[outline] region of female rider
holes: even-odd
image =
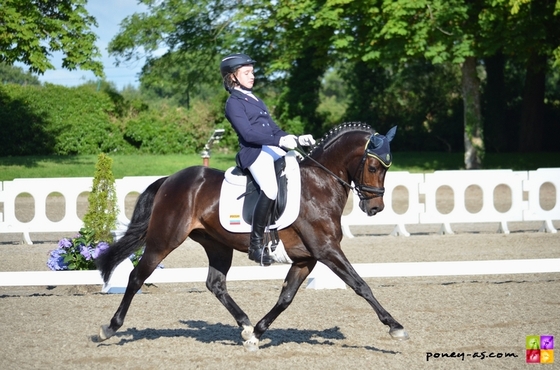
[[[240,150],[238,154],[238,159],[242,168],[250,171],[254,179],[260,188],[260,194],[253,212],[252,229],[248,254],[248,258],[265,266],[270,265],[273,261],[267,248],[263,248],[264,231],[269,221],[271,210],[278,193],[278,189],[274,167],[274,162],[287,153],[282,148],[289,150],[296,148],[298,144],[307,146],[312,145],[316,142],[311,135],[303,135],[298,137],[288,134],[279,128],[270,116],[269,111],[264,102],[256,97],[252,92],[254,81],[253,65],[257,62],[246,54],[231,54],[222,59],[220,66],[225,88],[230,94],[225,106],[225,115],[238,135]]]

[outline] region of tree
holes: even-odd
[[[556,66],[560,66],[560,53],[556,54],[560,49],[560,30],[558,26],[560,19],[560,1],[542,0],[501,0],[487,3],[480,15],[478,21],[482,36],[479,40],[480,44],[481,56],[487,65],[488,81],[493,84],[490,88],[497,98],[489,97],[488,105],[493,119],[500,125],[501,121],[496,116],[497,111],[494,107],[502,106],[500,90],[496,84],[504,78],[500,76],[491,76],[492,73],[503,74],[506,62],[522,65],[525,70],[525,75],[520,116],[517,148],[521,151],[539,151],[543,149],[544,136],[545,85],[551,59]],[[511,127],[501,127],[492,129],[503,134],[507,130],[511,131]]]
[[[464,127],[465,141],[465,165],[467,169],[481,167],[484,149],[482,117],[480,111],[480,95],[478,69],[482,59],[503,52],[507,55],[519,55],[537,71],[526,74],[534,84],[527,82],[526,89],[530,89],[526,96],[542,102],[543,58],[560,55],[557,24],[560,20],[560,2],[556,1],[556,7],[551,0],[479,0],[475,1],[455,0],[446,1],[440,0],[400,0],[394,1],[360,0],[350,1],[339,0],[326,2],[315,1],[324,4],[307,27],[334,26],[337,30],[326,42],[333,46],[336,53],[345,58],[376,62],[382,65],[407,64],[419,59],[436,64],[447,62],[461,65],[465,115]],[[531,117],[537,117],[538,109],[526,110]],[[281,1],[282,6],[290,7],[293,1]],[[529,106],[537,104],[526,101]]]
[[[308,65],[315,66],[322,62],[349,61],[359,68],[359,61],[366,63],[366,69],[389,68],[398,69],[399,64],[403,66],[419,60],[439,64],[446,62],[461,64],[471,57],[476,62],[476,46],[474,39],[478,30],[476,19],[479,11],[477,2],[473,3],[462,0],[443,1],[411,0],[383,1],[375,0],[334,0],[326,2],[322,0],[280,0],[276,1],[253,1],[245,4],[247,19],[244,23],[244,39],[250,40],[263,55],[271,54],[278,59],[268,65],[275,70],[291,74],[299,64],[294,62],[302,58],[310,47],[323,51],[315,60],[311,60]],[[468,113],[464,131],[469,145],[466,168],[479,168],[484,152],[481,115],[479,109]],[[480,91],[475,88],[463,88],[463,94],[474,94],[464,98],[466,108],[480,106]],[[461,70],[472,75],[464,77],[463,82],[477,80],[476,65],[470,62]],[[312,84],[303,82],[301,89],[309,88],[309,94],[313,94]],[[365,75],[361,81],[376,84]],[[367,95],[359,97],[356,93],[354,97],[366,99]],[[355,103],[350,108],[356,107]]]
[[[177,100],[181,101],[188,107],[193,93],[203,84],[221,85],[219,66],[220,56],[230,51],[237,45],[233,41],[232,16],[238,3],[233,0],[218,1],[172,0],[163,2],[152,0],[139,0],[148,7],[146,13],[136,13],[122,20],[120,32],[109,43],[109,53],[117,58],[117,63],[127,63],[145,58],[146,62],[139,77],[143,88],[152,90],[162,97],[180,96]]]
[[[320,90],[320,79],[329,68],[341,62],[353,75],[355,86],[348,86],[353,101],[348,102],[349,115],[357,113],[359,109],[377,110],[381,105],[371,106],[372,90],[366,89],[367,85],[384,94],[376,77],[382,77],[381,84],[388,89],[394,88],[392,80],[403,70],[429,64],[444,66],[434,72],[449,70],[458,71],[463,74],[449,94],[462,94],[464,111],[463,130],[466,169],[481,168],[485,151],[484,128],[495,124],[482,119],[481,94],[484,84],[485,73],[502,73],[504,64],[497,57],[493,67],[487,68],[494,56],[503,55],[506,64],[515,59],[516,66],[522,63],[527,66],[526,99],[522,126],[533,130],[518,136],[534,138],[542,105],[543,77],[550,58],[556,58],[553,65],[560,66],[560,28],[555,26],[560,19],[560,1],[542,0],[398,0],[392,1],[370,0],[253,0],[241,2],[233,0],[171,0],[167,1],[141,0],[150,10],[144,14],[136,14],[124,21],[122,31],[111,43],[112,52],[126,61],[146,56],[148,60],[143,73],[143,84],[163,94],[182,94],[188,103],[192,94],[204,83],[219,84],[216,71],[219,57],[233,51],[247,53],[257,60],[256,71],[257,79],[276,82],[272,84],[255,84],[275,99],[272,107],[282,123],[287,122],[289,128],[319,132],[321,116],[317,113]],[[500,83],[500,76],[488,76],[489,92]],[[433,127],[435,121],[431,116],[417,124]],[[427,88],[416,89],[422,96],[415,102],[425,102],[423,94],[431,89],[428,83]],[[452,142],[440,140],[450,149],[456,145]],[[455,99],[446,97],[455,111]],[[492,134],[500,133],[502,129],[492,127]],[[487,107],[493,104],[491,96],[485,102]],[[434,76],[432,72],[424,70],[426,76]],[[508,106],[502,101],[497,107]],[[379,98],[380,105],[388,103]],[[500,116],[497,108],[493,116]]]
[[[502,52],[497,52],[495,55],[484,58],[484,63],[486,70],[487,76],[483,94],[484,98],[483,107],[484,111],[483,115],[485,119],[484,124],[486,147],[497,152],[503,152],[509,149],[508,139],[514,131],[510,124],[508,128],[506,117],[507,104],[506,97],[506,80],[505,76],[506,70],[506,58]],[[505,132],[509,132],[509,135],[504,135]]]
[[[350,121],[365,121],[372,124],[377,131],[384,132],[397,124],[399,128],[399,140],[394,143],[394,150],[420,151],[424,150],[448,152],[462,150],[464,146],[462,123],[461,74],[460,67],[451,63],[434,64],[420,60],[408,63],[401,68],[383,67],[372,61],[367,62],[359,61],[345,64],[341,72],[348,86],[349,105],[344,118]]]
[[[49,58],[53,52],[63,52],[62,67],[71,70],[78,68],[91,71],[98,77],[104,76],[102,63],[96,59],[101,55],[95,44],[97,37],[90,29],[97,24],[94,17],[90,16],[85,8],[86,0],[2,0],[0,16],[0,62],[11,65],[16,62],[20,62],[28,66],[31,72],[42,73],[49,69],[56,68],[50,63]]]
[[[267,67],[266,76],[274,81],[275,85],[282,87],[282,92],[278,98],[277,107],[274,112],[280,123],[286,130],[296,133],[308,132],[317,135],[324,131],[323,123],[325,119],[317,110],[320,103],[321,80],[328,68],[335,64],[330,52],[331,46],[327,41],[336,29],[329,25],[316,27],[309,27],[322,4],[314,0],[296,1],[246,1],[237,16],[240,29],[240,40],[248,40],[248,52],[257,60]]]
[[[466,58],[461,66],[462,74],[462,89],[464,108],[464,150],[465,148],[464,162],[467,169],[477,169],[482,168],[482,163],[485,152],[483,137],[483,128],[481,111],[480,92],[480,81],[477,75],[476,68],[477,63],[476,58],[471,56]]]
[[[512,16],[522,19],[516,26],[525,37],[521,38],[521,48],[516,48],[516,52],[521,52],[520,58],[526,65],[526,73],[519,133],[519,150],[523,152],[536,151],[541,151],[543,147],[544,133],[545,89],[548,59],[553,57],[555,51],[560,50],[560,31],[558,25],[560,21],[560,1],[556,1],[556,7],[553,1],[545,0],[519,0],[512,3],[518,6],[511,9]]]
[[[324,60],[326,56],[316,55],[317,51],[314,47],[310,47],[303,50],[303,55],[295,60],[292,67],[289,71],[289,75],[286,82],[286,86],[279,100],[279,108],[276,113],[279,115],[280,122],[284,123],[294,120],[301,123],[301,127],[286,127],[287,130],[296,134],[308,133],[319,135],[323,132],[322,119],[317,111],[319,104],[319,94],[321,86],[321,78],[324,74],[327,67],[324,63],[316,63],[316,60]]]
[[[349,47],[352,54],[365,61],[378,61],[383,65],[398,63],[402,65],[418,60],[426,60],[436,64],[447,62],[461,65],[464,109],[465,165],[467,169],[475,169],[481,167],[484,150],[482,119],[480,112],[480,98],[479,81],[476,72],[477,63],[475,46],[476,24],[475,20],[479,11],[476,2],[467,3],[461,0],[441,1],[427,1],[399,0],[392,2],[384,2],[380,4],[374,1],[365,1],[374,21],[366,17],[358,19],[358,23],[351,19],[349,23],[350,29],[342,33],[346,44],[351,45],[350,40],[355,39],[362,48]],[[353,27],[359,32],[350,32]]]
[[[84,228],[93,233],[93,240],[111,242],[113,239],[111,232],[115,227],[117,219],[118,211],[117,199],[115,187],[115,181],[112,170],[112,159],[103,153],[98,155],[98,160],[96,164],[96,169],[92,185],[92,190],[88,197],[89,208],[84,218]]]
[[[341,74],[341,65],[336,65],[335,67],[329,68],[323,77],[321,85],[320,98],[320,103],[317,109],[320,116],[325,118],[324,119],[321,132],[325,132],[344,121],[344,116],[348,108],[348,84]]]
[[[40,85],[39,79],[34,75],[28,72],[24,72],[22,68],[9,65],[4,63],[0,63],[0,83],[12,83],[22,85]]]

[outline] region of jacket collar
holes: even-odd
[[[231,90],[230,91],[230,95],[235,98],[240,99],[252,104],[260,107],[264,106],[264,102],[261,101],[263,100],[256,100],[252,98],[248,95],[238,90],[233,89]]]

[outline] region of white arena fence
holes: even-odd
[[[533,171],[489,170],[450,171],[439,171],[424,174],[404,172],[389,172],[385,180],[384,211],[374,217],[367,217],[359,208],[359,198],[354,195],[352,211],[341,220],[345,237],[353,237],[349,226],[386,225],[395,226],[391,234],[409,236],[405,224],[441,224],[440,234],[453,233],[451,223],[495,223],[499,225],[497,231],[509,234],[507,222],[542,221],[541,231],[554,233],[558,232],[551,221],[560,220],[560,168],[543,168]],[[437,191],[445,187],[452,189],[454,202],[453,209],[447,213],[439,212],[437,205]],[[482,195],[482,208],[476,212],[470,212],[466,206],[465,192],[472,187],[478,188]],[[405,212],[398,213],[392,208],[394,190],[404,188],[408,193],[408,206]],[[553,185],[555,197],[553,208],[543,209],[540,202],[541,188],[545,185]],[[494,197],[500,195],[503,199],[505,194],[497,194],[498,189],[509,194],[509,209],[502,212],[496,209]],[[425,202],[419,201],[422,195]]]
[[[498,232],[509,233],[508,222],[538,221],[543,223],[539,231],[557,233],[552,221],[560,220],[560,168],[543,168],[533,171],[489,170],[452,171],[437,171],[425,174],[393,171],[388,173],[385,183],[385,210],[375,217],[368,217],[360,210],[358,197],[353,196],[353,208],[349,214],[342,216],[341,220],[345,237],[353,237],[349,226],[388,225],[395,226],[391,234],[409,236],[406,224],[441,224],[440,233],[453,233],[451,223],[496,223]],[[0,182],[0,201],[3,205],[3,211],[0,215],[0,233],[20,233],[28,245],[32,244],[31,233],[68,232],[70,237],[84,225],[77,213],[79,195],[90,192],[93,178],[42,178],[38,179],[17,179]],[[420,276],[550,272],[560,272],[560,259],[540,260],[437,262],[389,264],[368,264],[354,265],[363,277],[387,276]],[[0,272],[0,285],[57,285],[102,284],[97,271],[72,271],[66,272],[44,271]],[[140,193],[160,176],[126,177],[115,181],[119,212],[117,233],[124,231],[129,221],[125,212],[125,198],[132,193]],[[147,282],[174,282],[205,281],[207,268],[167,269],[155,271]],[[229,279],[284,279],[288,266],[274,266],[264,269],[256,267],[233,267]],[[341,288],[345,285],[321,264],[309,278],[308,288]],[[20,221],[16,214],[16,199],[20,196],[30,196],[33,200],[35,215],[29,222]],[[64,215],[61,220],[52,221],[47,215],[47,199],[54,194],[64,197]],[[449,188],[453,194],[454,206],[449,212],[441,213],[437,206],[437,192],[443,187]],[[465,200],[465,192],[475,186],[481,194],[482,200],[481,208],[477,212],[468,211]],[[543,208],[539,199],[543,185],[553,185],[555,199],[552,207]],[[393,194],[397,188],[408,193],[408,203],[403,212],[393,210]],[[497,210],[494,201],[498,189],[506,189],[509,206],[507,210]],[[382,271],[392,271],[389,275]]]

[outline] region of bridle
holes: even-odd
[[[391,161],[387,163],[375,153],[373,149],[377,146],[375,144],[375,139],[384,140],[376,137],[376,134],[372,134],[366,144],[365,149],[359,164],[352,178],[355,183],[360,175],[360,180],[356,186],[353,186],[341,178],[333,172],[307,154],[299,145],[295,150],[300,154],[309,159],[325,171],[337,179],[342,184],[356,193],[361,201],[368,200],[377,197],[383,197],[385,191],[385,187],[377,187],[366,185],[364,183],[363,178],[365,163],[368,156],[376,158],[387,169],[392,163]],[[369,193],[374,195],[367,196],[363,193]],[[389,158],[390,159],[390,154],[388,154]],[[372,143],[373,138],[374,142]]]
[[[368,200],[377,197],[383,197],[385,191],[385,187],[377,187],[366,185],[364,183],[363,178],[365,163],[368,156],[372,156],[366,149],[359,164],[353,177],[355,181],[360,175],[360,180],[357,185],[353,188],[359,197],[361,201]],[[363,192],[373,194],[370,196],[365,196]]]

